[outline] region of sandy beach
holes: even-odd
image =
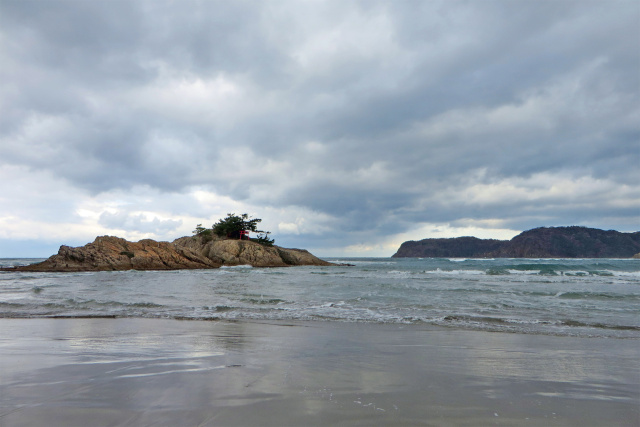
[[[77,318],[73,319],[0,319],[0,425],[4,427],[27,426],[376,426],[483,426],[636,426],[640,424],[640,343],[636,340],[562,337],[471,331],[416,325],[394,325],[333,322],[270,323],[136,319]]]

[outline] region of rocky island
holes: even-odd
[[[605,230],[576,226],[568,227],[541,227],[526,231],[509,240],[481,239],[473,237],[464,237],[444,239],[425,239],[418,241],[408,241],[403,243],[393,257],[452,257],[475,258],[634,258],[640,257],[640,232],[626,233],[613,230]]]
[[[215,236],[203,236],[198,235],[179,238],[171,242],[160,242],[149,239],[132,242],[113,236],[99,236],[93,242],[81,247],[61,246],[57,254],[42,262],[25,266],[1,269],[5,271],[53,272],[148,270],[211,269],[223,266],[250,265],[256,267],[281,267],[301,265],[313,265],[324,266],[333,264],[318,258],[305,250],[297,249],[288,249],[277,246],[266,246],[253,241],[232,239]]]
[[[269,238],[270,232],[258,230],[256,225],[263,220],[245,214],[239,215],[229,213],[226,218],[219,220],[210,229],[198,224],[193,232],[194,236],[185,236],[170,242],[160,242],[149,239],[132,242],[113,236],[99,236],[93,242],[81,247],[61,246],[57,254],[40,263],[17,267],[0,269],[2,271],[59,272],[137,270],[160,270],[205,269],[218,268],[224,266],[249,265],[255,267],[281,267],[301,265],[329,266],[333,264],[320,259],[305,250],[284,248],[274,245],[274,239]],[[249,238],[250,232],[259,233],[256,238]]]

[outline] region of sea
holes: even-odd
[[[214,321],[227,320],[355,322],[434,325],[439,327],[529,334],[626,339],[640,339],[640,259],[504,259],[410,258],[324,258],[329,261],[349,265],[276,268],[228,267],[206,270],[51,273],[0,272],[0,318],[156,318],[192,321]],[[0,259],[1,267],[31,264],[42,259]]]

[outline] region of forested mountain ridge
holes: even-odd
[[[568,227],[541,227],[526,231],[509,240],[480,239],[473,237],[464,237],[445,239],[425,239],[418,241],[408,241],[403,243],[393,257],[453,257],[476,258],[494,257],[509,258],[631,258],[636,254],[640,253],[640,232],[625,233],[612,230],[605,230],[576,226]]]

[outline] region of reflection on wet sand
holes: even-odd
[[[635,425],[638,420],[638,343],[633,340],[590,339],[466,331],[408,325],[356,324],[323,322],[293,323],[202,322],[146,319],[0,319],[0,350],[3,356],[0,383],[0,426],[59,425],[125,426],[130,425],[395,425]]]

